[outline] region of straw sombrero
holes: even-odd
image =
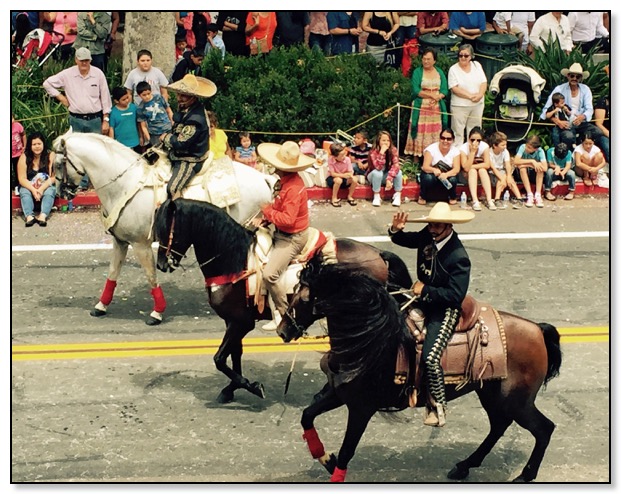
[[[589,77],[590,73],[589,71],[583,71],[581,64],[577,63],[573,63],[569,68],[564,68],[560,71],[563,76],[567,76],[569,73],[574,74],[578,74],[583,76],[583,79],[587,79]]]
[[[471,221],[475,216],[474,212],[470,211],[452,211],[448,203],[443,202],[439,202],[430,210],[429,215],[414,219],[408,220],[408,223],[448,223],[452,224],[465,223]]]
[[[258,145],[257,150],[260,157],[279,170],[287,172],[296,172],[301,171],[311,166],[315,163],[315,159],[301,153],[299,145],[292,141],[285,141],[282,145],[273,143],[262,143]]]
[[[186,74],[183,78],[165,87],[166,89],[180,93],[186,94],[199,97],[211,97],[216,93],[217,89],[216,85],[211,81],[205,78],[196,76],[192,74]]]

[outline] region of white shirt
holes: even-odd
[[[545,51],[543,42],[549,43],[549,39],[558,38],[561,48],[565,51],[570,51],[574,48],[571,36],[571,28],[567,16],[561,14],[560,22],[551,12],[537,19],[530,34],[530,44]]]
[[[493,18],[493,21],[497,23],[499,27],[503,29],[507,29],[507,25],[506,23],[511,21],[512,19],[512,12],[496,12]]]
[[[569,12],[568,16],[571,32],[572,40],[575,42],[588,42],[593,41],[596,37],[600,38],[603,37],[605,38],[609,36],[609,31],[603,26],[603,12]]]
[[[491,163],[494,168],[498,170],[502,170],[506,171],[505,164],[508,160],[510,163],[510,155],[507,149],[505,149],[499,154],[495,154],[492,148],[490,148],[490,152],[489,154]]]
[[[574,162],[578,161],[577,160],[577,154],[585,154],[589,156],[589,158],[592,158],[602,151],[595,145],[592,146],[591,150],[588,154],[583,147],[581,143],[579,146],[575,148],[574,153]]]
[[[512,26],[514,26],[518,28],[522,31],[524,38],[523,37],[522,49],[525,50],[529,43],[529,32],[528,23],[532,22],[533,23],[536,21],[534,12],[518,11],[516,12],[512,12],[511,22]]]
[[[477,152],[475,156],[477,158],[482,158],[484,151],[489,148],[488,144],[482,141],[480,141],[479,146]],[[462,152],[467,156],[469,155],[470,151],[470,144],[469,140],[463,144],[459,147],[460,152]]]
[[[431,165],[436,165],[439,161],[443,161],[448,164],[452,166],[455,157],[459,156],[460,152],[458,148],[454,146],[452,146],[446,155],[443,155],[439,148],[439,142],[437,142],[432,144],[425,148],[424,152],[429,152],[432,157]]]
[[[482,83],[487,83],[487,79],[480,63],[473,60],[470,64],[471,69],[469,73],[466,72],[456,63],[450,67],[448,75],[448,84],[449,90],[457,86],[471,93],[478,93]],[[475,103],[468,99],[460,97],[452,93],[451,98],[451,106],[456,106],[467,107],[480,105],[484,105],[484,98]]]

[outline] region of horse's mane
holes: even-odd
[[[396,350],[399,343],[411,344],[411,339],[398,304],[382,284],[364,273],[349,270],[337,264],[321,265],[312,260],[300,274],[300,282],[309,285],[310,295],[317,312],[328,319],[328,331],[332,354],[339,366],[339,372],[344,374],[343,378],[346,383],[365,374],[381,380],[384,369],[394,369]]]
[[[209,203],[184,199],[179,199],[173,202],[167,201],[161,206],[156,217],[154,227],[160,242],[167,242],[168,228],[165,211],[171,206],[176,208],[175,217],[174,238],[180,238],[183,243],[193,244],[197,256],[203,256],[209,258],[217,256],[210,265],[210,270],[217,266],[218,274],[236,273],[245,269],[249,248],[253,238],[253,234],[239,224],[223,210]]]
[[[116,140],[102,134],[88,133],[79,133],[71,132],[65,134],[54,140],[54,148],[56,149],[61,138],[68,142],[74,139],[92,141],[97,141],[97,143],[101,144],[108,153],[118,158],[120,157],[130,162],[130,163],[138,159],[140,155],[128,147]]]

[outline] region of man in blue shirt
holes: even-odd
[[[467,12],[455,11],[450,14],[449,27],[450,31],[454,34],[468,40],[474,40],[485,32],[486,26],[485,14],[481,11],[477,12]]]

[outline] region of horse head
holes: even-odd
[[[166,200],[157,210],[155,214],[154,227],[154,237],[159,243],[157,255],[157,268],[163,272],[172,272],[180,266],[180,264],[191,244],[190,242],[184,241],[177,222],[177,206],[174,201]]]
[[[72,161],[68,159],[67,140],[72,133],[70,128],[69,131],[53,140],[53,149],[56,154],[54,165],[55,176],[57,181],[59,194],[61,198],[71,200],[76,196],[79,183],[84,174],[83,170],[78,170]]]

